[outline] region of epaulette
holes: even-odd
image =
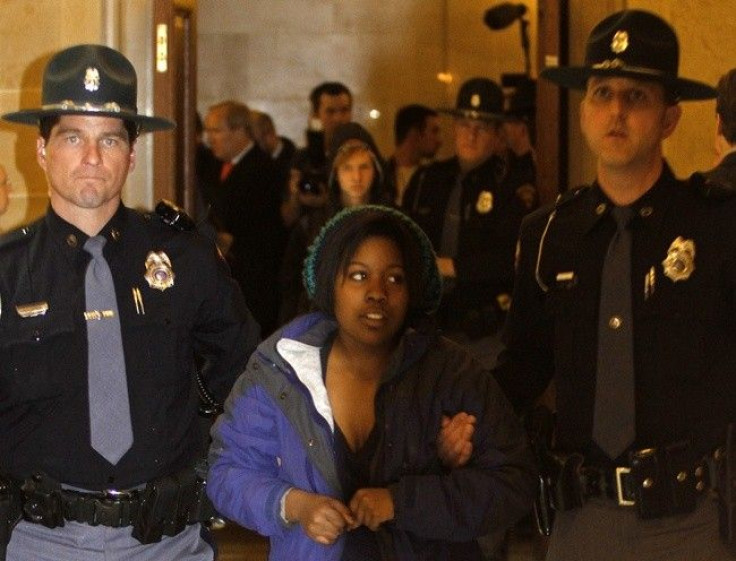
[[[4,234],[0,235],[0,250],[7,248],[15,244],[28,239],[34,234],[37,228],[39,220],[28,225],[23,226]]]
[[[155,206],[155,213],[165,224],[179,231],[192,231],[196,230],[196,222],[182,209],[169,200],[163,199]]]
[[[695,172],[690,177],[688,182],[693,189],[699,194],[705,198],[721,201],[729,200],[736,195],[736,186],[729,182],[700,172]]]

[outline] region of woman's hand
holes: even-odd
[[[371,531],[376,531],[381,524],[394,518],[394,506],[393,499],[389,491],[383,488],[365,488],[357,491],[351,500],[349,505],[355,519],[355,523],[354,527],[358,525],[366,525]]]
[[[285,509],[286,519],[290,522],[298,522],[310,538],[316,542],[325,545],[332,545],[342,532],[355,525],[355,521],[349,509],[340,501],[331,497],[308,492],[293,488],[287,495],[285,501]]]
[[[451,469],[464,466],[470,459],[473,449],[472,440],[475,428],[476,416],[463,412],[459,412],[451,418],[443,414],[441,425],[441,430],[437,438],[437,447],[439,459],[445,467]]]

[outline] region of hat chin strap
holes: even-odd
[[[591,68],[595,70],[617,70],[650,76],[654,79],[663,79],[668,78],[666,74],[658,70],[635,66],[631,66],[619,58],[615,58],[592,64]]]

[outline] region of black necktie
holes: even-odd
[[[102,253],[107,238],[96,236],[88,239],[83,248],[93,256],[87,267],[85,278],[85,290],[88,345],[88,383],[90,418],[90,432],[91,446],[111,464],[116,464],[132,445],[133,439],[125,363],[115,289],[110,268]]]
[[[633,328],[631,273],[631,237],[630,223],[633,213],[630,207],[614,207],[611,213],[617,224],[617,230],[610,242],[602,269],[599,312],[596,390],[593,432],[593,439],[610,458],[616,459],[635,439],[635,418]]]

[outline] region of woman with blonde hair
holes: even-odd
[[[326,221],[342,209],[364,204],[390,204],[385,197],[384,188],[384,172],[382,159],[373,139],[369,132],[357,123],[352,122],[337,126],[329,149],[330,173],[328,180],[328,200],[326,205],[314,209],[299,220],[292,229],[282,263],[280,278],[281,302],[279,313],[279,324],[284,324],[298,315],[308,311],[309,303],[301,282],[301,274],[303,262],[310,244]]]

